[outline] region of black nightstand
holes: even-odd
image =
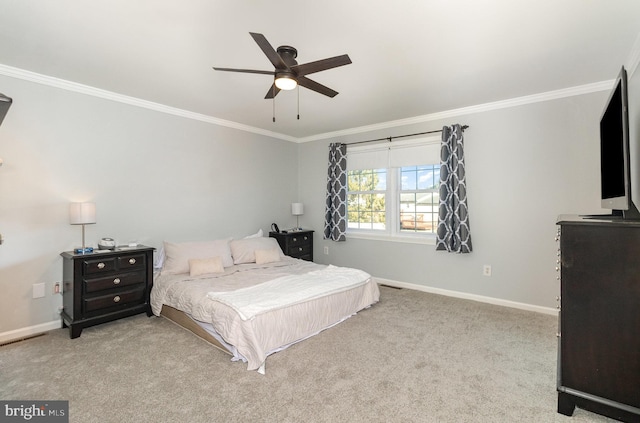
[[[313,261],[313,230],[301,230],[299,231],[285,233],[279,232],[269,232],[269,236],[276,239],[285,255],[309,261]]]
[[[152,315],[149,298],[153,280],[153,254],[154,248],[140,245],[136,247],[120,247],[112,251],[77,254],[70,252],[62,252],[63,262],[63,310],[61,314],[63,327],[69,327],[71,339],[80,337],[83,328],[146,312],[148,316]]]

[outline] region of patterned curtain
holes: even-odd
[[[463,129],[458,123],[450,127],[444,126],[442,132],[441,155],[441,167],[440,171],[441,179],[439,195],[439,218],[436,241],[436,250],[445,250],[449,252],[464,253],[470,253],[472,249],[467,202],[466,181],[464,158],[463,135]]]
[[[346,241],[347,198],[347,145],[340,143],[331,143],[330,146],[327,183],[326,202],[324,233],[324,239],[329,239],[335,241]]]

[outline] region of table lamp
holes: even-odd
[[[291,207],[292,213],[292,215],[296,216],[296,226],[295,231],[301,230],[301,229],[299,225],[299,216],[304,214],[304,208],[303,203],[292,203]]]
[[[85,224],[96,224],[96,208],[95,203],[89,202],[78,202],[76,203],[70,203],[69,215],[70,225],[82,225],[82,248],[76,248],[73,252],[80,254],[90,253],[94,251],[92,247],[87,248],[85,244]]]

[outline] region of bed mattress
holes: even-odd
[[[196,321],[211,325],[211,329],[222,338],[223,342],[238,350],[233,355],[246,361],[248,370],[257,370],[264,372],[265,360],[268,355],[292,343],[302,340],[338,323],[359,311],[379,301],[379,289],[373,278],[363,272],[362,281],[323,295],[315,294],[304,300],[297,299],[291,303],[266,309],[250,317],[244,316],[233,305],[214,300],[210,294],[244,290],[260,297],[265,296],[262,289],[274,282],[288,279],[293,275],[305,275],[327,269],[327,266],[287,257],[280,261],[266,264],[244,264],[227,267],[223,273],[191,277],[187,274],[171,275],[156,274],[151,295],[151,304],[154,314],[159,315],[164,305],[180,310]]]

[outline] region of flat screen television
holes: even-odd
[[[0,123],[1,125],[8,110],[12,103],[12,99],[0,93]]]
[[[613,90],[610,94],[600,120],[600,139],[601,203],[602,208],[612,210],[612,216],[621,217],[627,219],[640,219],[640,214],[632,201],[631,194],[630,149],[628,101],[627,76],[626,70],[623,66],[615,81]]]

